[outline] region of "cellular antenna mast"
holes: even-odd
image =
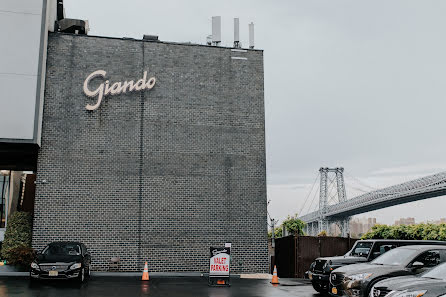
[[[241,47],[240,40],[239,23],[239,18],[234,18],[234,48],[239,48]]]
[[[212,19],[212,43],[215,47],[216,46],[220,45],[221,41],[221,16],[213,16]]]

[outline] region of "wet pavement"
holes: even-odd
[[[81,285],[72,282],[62,281],[47,281],[36,283],[30,283],[28,277],[2,277],[0,280],[0,296],[23,297],[33,296],[44,297],[53,297],[65,296],[63,297],[80,296],[84,297],[91,296],[99,297],[106,296],[136,296],[181,297],[197,296],[220,297],[264,297],[283,297],[287,296],[312,297],[320,297],[308,282],[291,279],[281,279],[281,284],[274,288],[267,280],[243,279],[235,278],[231,279],[231,287],[209,287],[207,284],[207,278],[188,278],[184,277],[180,278],[153,278],[147,282],[142,282],[140,278],[132,277],[93,277],[85,283]]]

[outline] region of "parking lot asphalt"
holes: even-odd
[[[269,280],[245,279],[235,278],[231,279],[231,287],[209,287],[207,284],[207,278],[201,277],[189,278],[184,277],[178,278],[152,278],[149,282],[144,282],[135,277],[93,277],[85,283],[81,285],[72,282],[62,281],[47,281],[35,283],[30,283],[28,277],[2,277],[0,280],[0,296],[28,297],[29,296],[48,297],[65,296],[63,297],[80,296],[84,297],[91,296],[99,297],[106,296],[142,296],[177,297],[201,296],[218,297],[264,297],[286,297],[290,296],[309,297],[321,296],[316,293],[308,282],[300,280],[290,279],[281,279],[281,284],[275,287],[270,284]]]

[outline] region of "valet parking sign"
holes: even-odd
[[[210,276],[214,276],[218,277],[225,276],[229,277],[230,265],[230,247],[220,248],[214,248],[210,248],[211,253],[210,262]]]
[[[209,273],[210,283],[211,284],[215,283],[210,279],[213,278],[218,279],[216,284],[221,285],[229,285],[230,269],[230,253],[231,245],[226,243],[225,247],[210,247],[210,269]]]

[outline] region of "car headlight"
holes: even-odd
[[[411,291],[409,291],[405,290],[407,291],[397,292],[395,292],[397,293],[391,296],[393,297],[420,297],[424,295],[427,291],[428,290]]]
[[[76,263],[70,266],[71,271],[72,270],[76,269],[81,268],[81,263]]]
[[[37,263],[33,262],[31,264],[31,268],[36,269],[40,269],[39,265]]]
[[[357,274],[349,276],[347,277],[352,281],[358,281],[366,279],[372,276],[374,274],[370,273],[364,273],[360,274]]]

